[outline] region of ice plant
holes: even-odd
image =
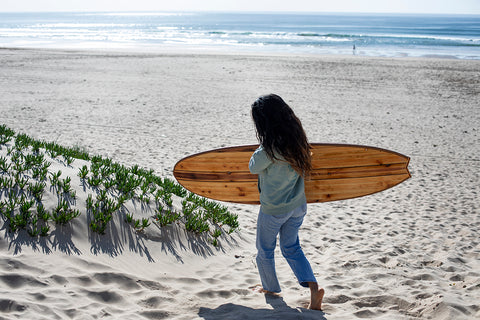
[[[217,240],[222,234],[225,226],[229,227],[228,234],[238,229],[237,216],[232,214],[224,207],[215,202],[189,193],[181,186],[170,179],[157,176],[153,170],[147,170],[136,165],[129,167],[115,163],[110,159],[97,156],[92,157],[78,147],[66,148],[57,144],[34,140],[23,133],[17,135],[5,126],[0,124],[0,149],[6,145],[7,157],[0,157],[0,191],[3,198],[0,202],[0,213],[10,225],[12,231],[24,229],[33,237],[49,235],[51,225],[47,225],[51,219],[58,224],[67,223],[82,214],[75,206],[76,193],[72,188],[71,176],[62,176],[62,171],[53,172],[49,169],[52,163],[46,160],[45,154],[49,154],[52,158],[63,156],[63,165],[68,166],[76,159],[88,160],[90,165],[83,165],[78,174],[85,189],[95,190],[97,196],[88,195],[86,202],[86,209],[91,218],[89,227],[95,232],[104,233],[113,216],[131,200],[134,204],[136,200],[142,201],[142,207],[146,204],[150,204],[150,199],[155,199],[156,213],[154,217],[161,227],[176,222],[180,225],[184,225],[188,231],[200,234],[207,234],[213,237],[212,244],[217,245]],[[126,223],[132,223],[136,231],[143,231],[151,225],[148,218],[134,219],[133,213],[126,214]],[[48,185],[50,185],[49,191],[55,193],[59,200],[56,207],[47,210],[42,203],[43,196]],[[182,198],[182,209],[178,210],[174,208],[174,196]],[[10,141],[15,137],[14,144]]]

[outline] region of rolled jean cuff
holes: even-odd
[[[315,283],[317,282],[316,279],[312,279],[314,280],[302,281],[298,283],[303,287],[304,287],[308,288],[309,286],[309,282],[315,282]]]

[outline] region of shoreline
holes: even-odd
[[[358,199],[311,205],[300,234],[301,243],[321,286],[325,288],[324,313],[312,313],[304,308],[310,294],[298,286],[286,262],[277,250],[277,269],[283,292],[281,299],[270,300],[249,290],[260,281],[254,264],[257,206],[226,204],[231,213],[238,214],[241,231],[230,241],[210,251],[200,240],[173,227],[147,237],[126,231],[118,221],[110,225],[111,238],[94,237],[78,225],[61,229],[39,247],[21,239],[12,241],[4,227],[0,240],[0,281],[6,284],[0,291],[1,308],[11,318],[31,318],[39,315],[78,318],[93,318],[107,314],[119,319],[167,318],[172,319],[253,319],[275,317],[280,312],[288,319],[354,319],[366,317],[380,319],[470,319],[480,316],[477,302],[480,298],[480,229],[478,197],[480,190],[479,149],[480,61],[474,60],[324,56],[314,57],[185,53],[155,54],[16,49],[0,49],[0,101],[1,121],[16,132],[69,147],[76,146],[128,166],[138,165],[170,179],[175,162],[188,155],[220,147],[257,143],[248,107],[259,95],[272,92],[283,97],[301,120],[311,142],[362,144],[381,147],[410,156],[411,179],[391,189]]]
[[[389,56],[385,55],[345,54],[337,53],[320,53],[298,52],[283,52],[279,50],[262,51],[246,49],[234,50],[230,47],[218,48],[199,47],[165,46],[160,47],[134,45],[130,48],[126,47],[111,48],[101,47],[97,48],[91,47],[81,47],[77,48],[67,47],[46,47],[12,46],[0,46],[0,50],[18,50],[64,52],[118,54],[135,54],[158,55],[172,54],[185,55],[204,55],[246,56],[285,57],[326,58],[331,57],[346,58],[348,57],[372,59],[416,59],[439,60],[480,61],[480,58],[461,58],[453,55],[437,54],[427,54],[415,56],[403,54]]]

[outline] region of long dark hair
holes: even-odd
[[[304,130],[300,121],[293,111],[283,99],[277,95],[273,94],[269,94],[258,98],[252,105],[252,116],[256,129],[257,138],[270,158],[273,160],[279,160],[277,155],[283,157],[292,167],[296,171],[303,176],[307,176],[310,172],[312,168],[310,147]]]

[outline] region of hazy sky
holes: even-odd
[[[480,14],[480,0],[357,0],[225,0],[0,0],[0,11],[6,12],[13,11],[213,11],[286,11],[321,12],[383,12],[406,13],[443,13]]]

